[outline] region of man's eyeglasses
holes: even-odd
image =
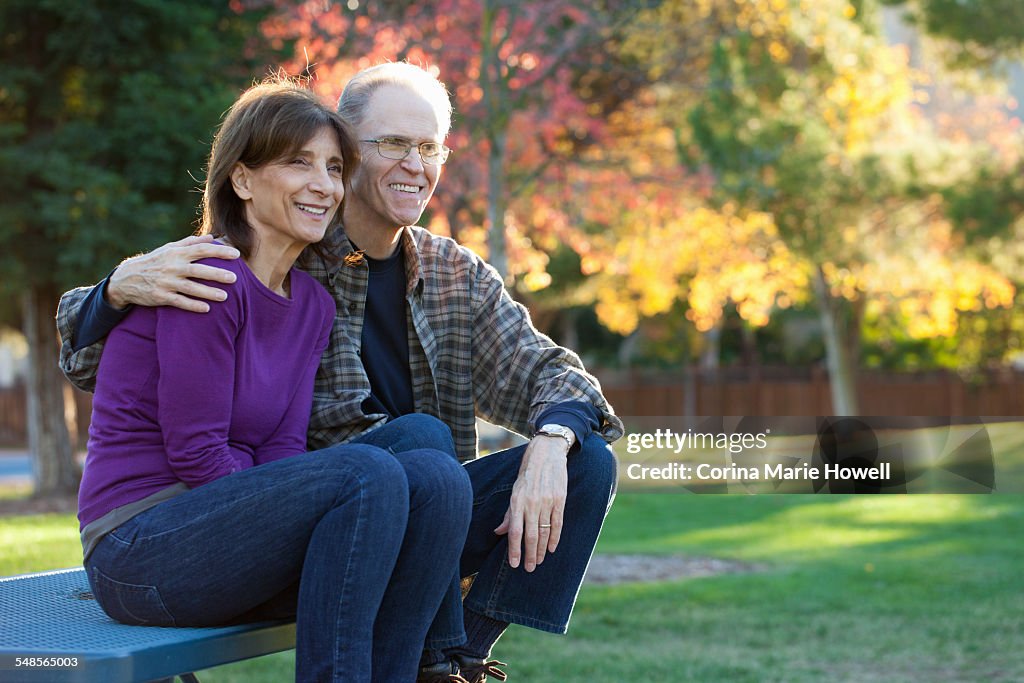
[[[432,165],[441,165],[445,163],[449,156],[451,149],[441,143],[427,142],[416,144],[390,139],[369,139],[361,142],[376,144],[378,152],[382,158],[394,160],[401,160],[407,157],[413,147],[417,147],[421,162]]]

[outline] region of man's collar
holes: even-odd
[[[400,234],[400,247],[403,251],[407,285],[407,296],[422,290],[424,285],[420,255],[413,233],[413,227],[403,227]],[[346,234],[343,226],[338,226],[333,238],[335,243],[338,257],[337,262],[330,270],[329,276],[332,282],[341,268],[361,265],[363,260],[357,257],[361,252],[357,251]]]
[[[329,264],[325,263],[328,273],[329,280],[333,283],[334,279],[339,272],[341,268],[353,263],[354,257],[358,254],[344,231],[344,226],[340,224],[329,237],[333,244],[336,258]]]
[[[422,292],[424,284],[420,254],[413,233],[413,227],[403,227],[400,239],[400,246],[403,250],[407,287],[406,295],[409,296],[417,292]]]

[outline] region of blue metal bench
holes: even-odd
[[[285,622],[268,622],[216,628],[171,628],[123,625],[107,617],[92,597],[84,569],[78,568],[4,578],[0,578],[0,681],[14,683],[140,683],[152,681],[170,682],[177,675],[186,683],[198,680],[190,672],[293,648],[295,643],[295,624]]]

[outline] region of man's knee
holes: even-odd
[[[608,505],[616,490],[618,463],[611,446],[599,434],[593,433],[586,437],[578,452],[568,458],[569,497],[580,496]]]
[[[389,427],[400,430],[403,435],[403,440],[401,444],[404,450],[421,449],[433,449],[447,453],[451,458],[455,453],[455,446],[450,428],[439,419],[430,415],[421,413],[412,413],[397,418],[388,423]]]

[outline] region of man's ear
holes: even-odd
[[[253,196],[251,187],[252,183],[252,177],[251,170],[241,162],[237,162],[234,166],[231,171],[230,177],[233,189],[238,197],[243,200],[250,200]]]

